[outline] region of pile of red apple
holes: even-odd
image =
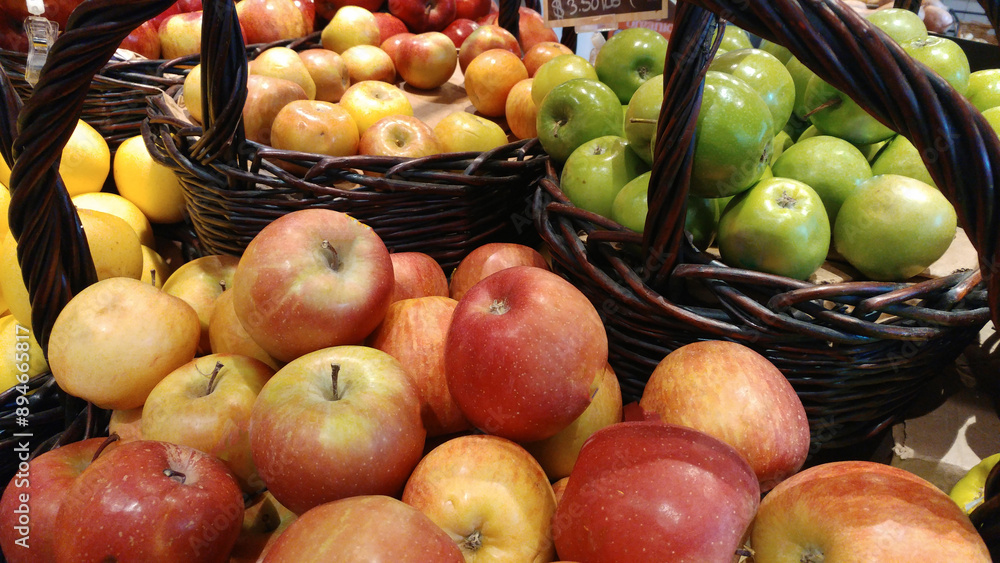
[[[23,464],[0,498],[0,545],[8,561],[274,562],[341,561],[730,561],[752,549],[757,561],[902,560],[918,555],[921,560],[990,561],[986,549],[963,510],[936,487],[904,471],[868,462],[833,463],[802,470],[811,446],[804,407],[787,381],[768,360],[740,344],[710,340],[684,346],[662,359],[638,404],[625,405],[611,366],[601,314],[579,290],[551,271],[538,250],[511,243],[490,243],[471,252],[450,275],[422,253],[390,253],[371,228],[338,211],[307,210],[290,213],[264,228],[241,257],[206,256],[184,264],[160,288],[127,278],[103,279],[73,297],[53,326],[48,355],[53,376],[64,390],[112,411],[113,441],[97,438],[59,448]]]

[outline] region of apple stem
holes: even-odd
[[[323,240],[321,244],[322,248],[329,251],[331,255],[329,262],[331,268],[335,271],[339,270],[341,265],[338,254],[333,246],[327,240]]]
[[[473,533],[463,539],[462,546],[463,551],[476,552],[482,547],[482,536],[481,531],[475,530]]]
[[[156,273],[155,269],[150,269],[151,285],[156,288]]]
[[[842,99],[838,97],[827,101],[807,113],[803,117],[807,119],[811,116],[818,112],[826,109],[833,108],[837,107],[843,103]]]
[[[92,463],[97,460],[97,459],[110,444],[119,440],[120,436],[116,433],[111,433],[100,445],[93,455],[91,462]]]
[[[221,289],[223,292],[227,289],[227,285],[225,280],[219,280],[219,285]]]
[[[211,374],[207,390],[205,395],[210,395],[215,389],[217,383],[217,379],[219,374],[224,366],[221,362],[217,362]]]
[[[339,364],[331,364],[332,376],[332,382],[333,400],[339,400],[340,398],[338,391],[338,385],[340,366]]]
[[[186,480],[186,475],[183,473],[174,470],[170,468],[163,469],[163,474],[172,480],[180,484],[184,484]]]

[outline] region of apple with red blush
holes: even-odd
[[[575,54],[570,48],[558,42],[540,42],[525,50],[523,58],[523,62],[529,74],[529,77],[533,77],[538,68],[546,62],[559,55],[566,54]]]
[[[456,0],[456,19],[469,19],[474,21],[487,15],[491,12],[491,0]]]
[[[456,16],[456,0],[388,0],[387,6],[389,12],[404,22],[411,31],[418,34],[433,31],[441,32]]]
[[[168,7],[164,11],[150,19],[149,21],[153,23],[154,29],[158,29],[159,26],[162,21],[171,15],[181,13],[180,4],[179,2],[175,2],[175,3]]]
[[[361,136],[358,148],[358,154],[410,158],[416,158],[443,153],[443,147],[433,130],[425,123],[416,117],[396,114],[383,117],[367,128]],[[418,296],[411,293],[423,290],[416,285],[424,281],[411,278],[416,275],[423,276],[424,272],[409,271],[401,272],[399,268],[405,268],[409,265],[399,263],[393,253],[393,268],[396,281],[391,301]]]
[[[397,72],[409,86],[419,89],[428,90],[436,88],[448,82],[454,74],[458,59],[457,52],[450,38],[439,31],[428,31],[404,38],[400,43],[394,60]]]
[[[459,50],[458,60],[460,69],[464,73],[471,62],[479,55],[491,49],[506,49],[521,58],[522,52],[516,38],[508,31],[497,25],[481,25],[466,38]]]
[[[388,54],[394,65],[398,70],[398,56],[401,44],[410,37],[413,37],[415,34],[408,32],[403,32],[401,33],[397,33],[384,40],[380,45],[380,48]]]
[[[441,265],[431,256],[422,252],[409,251],[389,254],[392,261],[395,282],[392,297],[393,302],[405,299],[429,296],[438,296],[449,297],[448,279]]]
[[[152,20],[144,22],[130,32],[118,47],[130,50],[148,59],[160,59],[160,38],[156,27]]]
[[[480,25],[473,20],[465,18],[457,18],[444,29],[443,33],[451,39],[456,48],[460,49],[466,38]]]
[[[545,259],[538,251],[531,247],[515,243],[501,242],[480,245],[463,258],[452,273],[449,287],[450,295],[453,299],[460,300],[471,287],[489,275],[506,268],[522,265],[550,269]]]
[[[277,41],[294,39],[305,35],[312,30],[307,27],[302,11],[294,4],[293,0],[239,0],[236,4],[238,18],[245,33],[247,44],[270,43]]]
[[[558,37],[553,29],[546,26],[540,13],[530,8],[520,5],[519,10],[518,32],[519,32],[518,38],[521,48],[526,51],[536,44],[543,42],[559,42]],[[480,21],[481,24],[496,24],[498,20],[498,14],[489,14]]]
[[[332,20],[337,11],[344,6],[355,6],[363,8],[373,13],[378,12],[383,6],[386,0],[319,0],[315,5],[316,14],[324,21],[328,21]]]
[[[199,53],[201,49],[201,35],[203,12],[199,10],[191,12],[183,12],[169,16],[161,21],[158,30],[162,57],[168,60]]]
[[[408,33],[409,31],[404,23],[398,18],[387,12],[373,12],[380,34],[380,44],[382,44],[391,37],[401,33]]]

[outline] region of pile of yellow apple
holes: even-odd
[[[532,74],[541,64],[558,55],[571,53],[570,49],[554,41],[535,42],[525,53],[512,34],[494,23],[476,27],[457,47],[453,39],[441,32],[400,32],[383,39],[375,15],[361,6],[343,6],[321,32],[321,46],[300,51],[280,46],[268,48],[250,61],[246,101],[243,113],[247,139],[279,149],[334,156],[372,155],[416,158],[445,152],[486,151],[508,143],[513,138],[524,139],[536,136],[536,105],[531,96]],[[450,81],[465,89],[471,109],[461,102],[424,120],[414,116],[414,100],[435,92]],[[184,80],[183,101],[194,122],[202,123],[200,64],[190,71]]]

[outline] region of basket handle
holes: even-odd
[[[821,78],[845,93],[888,127],[912,141],[942,193],[955,207],[960,222],[977,250],[983,277],[989,291],[989,302],[993,323],[1000,321],[1000,275],[996,275],[1000,257],[1000,208],[997,204],[997,184],[1000,180],[1000,139],[979,112],[939,76],[912,59],[901,47],[852,9],[837,0],[771,0],[767,2],[746,2],[742,0],[689,0],[698,8],[689,13],[683,2],[678,11],[679,19],[666,57],[672,75],[683,65],[670,63],[699,55],[697,42],[686,38],[705,33],[694,26],[700,10],[707,9],[760,37],[787,47],[801,62]],[[650,208],[644,240],[671,237],[681,241],[684,215],[666,205],[653,205],[668,192],[675,202],[688,195],[688,179],[678,172],[690,164],[691,142],[684,137],[658,137],[649,197]],[[670,247],[646,243],[643,257],[657,280],[665,280],[679,261],[677,253],[670,254]],[[665,94],[659,125],[664,128],[675,112],[682,111],[680,103],[699,92],[702,84],[682,85],[675,76],[665,75],[664,83],[687,89],[685,95]],[[686,153],[685,160],[663,158],[670,151]]]
[[[169,7],[173,0],[87,0],[79,5],[69,18],[66,31],[60,34],[51,49],[33,93],[24,103],[17,118],[17,135],[12,141],[10,155],[14,157],[11,173],[10,230],[18,244],[18,259],[31,300],[33,333],[42,348],[46,350],[51,329],[57,315],[72,296],[97,279],[94,265],[78,215],[58,174],[59,158],[79,119],[92,79],[111,58],[118,46],[132,30]],[[6,115],[14,110],[10,96],[4,96]]]
[[[916,13],[919,11],[921,4],[921,0],[894,0],[894,8],[907,10]]]

